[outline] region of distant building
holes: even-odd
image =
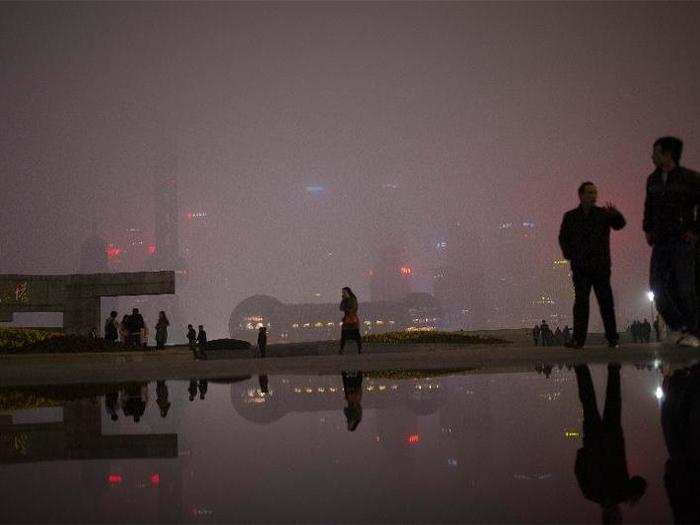
[[[337,339],[340,335],[342,315],[338,303],[317,303],[285,304],[273,297],[265,295],[256,295],[243,300],[232,312],[229,323],[229,331],[232,338],[256,342],[258,328],[265,325],[268,329],[268,342],[295,342]],[[430,294],[410,294],[399,302],[361,302],[359,314],[361,322],[361,330],[362,334],[379,333],[401,330],[434,330],[442,327],[442,310]]]
[[[377,251],[374,265],[370,274],[370,296],[372,301],[399,302],[412,292],[413,268],[407,261],[405,250],[393,245],[385,245]]]
[[[108,263],[107,248],[105,241],[96,234],[93,234],[82,243],[79,257],[78,272],[86,274],[95,273],[104,273],[110,271]]]

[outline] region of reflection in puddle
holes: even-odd
[[[0,509],[5,520],[31,522],[119,521],[310,522],[529,522],[598,521],[659,522],[697,518],[697,448],[695,399],[700,393],[693,369],[666,371],[665,381],[660,362],[634,366],[541,366],[529,373],[372,372],[348,370],[337,376],[287,376],[265,375],[218,380],[164,381],[143,383],[0,389],[0,482],[6,491]]]

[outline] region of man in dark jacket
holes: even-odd
[[[143,317],[140,313],[138,308],[133,308],[131,316],[129,318],[129,327],[128,327],[131,346],[137,347],[141,347],[141,330],[145,327],[145,323]]]
[[[263,326],[259,328],[257,341],[257,345],[260,353],[260,357],[264,359],[265,355],[267,342],[267,332],[266,327]]]
[[[656,169],[647,179],[643,227],[648,244],[652,247],[650,283],[658,310],[668,326],[670,341],[680,346],[699,347],[700,342],[694,333],[697,329],[696,309],[695,270],[696,245],[699,231],[697,213],[700,202],[700,174],[679,166],[683,145],[680,139],[673,137],[662,137],[654,143],[652,159]]]
[[[624,437],[621,422],[620,364],[608,364],[608,374],[604,410],[602,419],[597,407],[596,397],[590,371],[588,365],[579,365],[575,366],[579,397],[583,408],[583,447],[577,451],[575,467],[576,478],[584,497],[599,504],[602,510],[602,523],[621,522],[621,512],[619,506],[621,502],[635,503],[644,495],[647,485],[646,480],[639,476],[630,477],[627,466]]]
[[[578,189],[580,205],[576,208],[565,213],[559,235],[559,241],[564,257],[571,262],[573,283],[575,291],[573,339],[570,346],[580,348],[585,344],[588,326],[590,292],[593,287],[599,304],[607,340],[610,347],[617,348],[619,337],[616,326],[613,296],[610,282],[611,270],[610,243],[610,229],[619,230],[627,224],[621,213],[610,202],[604,207],[596,207],[597,195],[597,187],[591,182],[583,182]]]

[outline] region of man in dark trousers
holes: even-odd
[[[682,140],[674,137],[662,137],[655,141],[652,156],[655,170],[647,179],[643,227],[647,242],[652,248],[650,271],[650,286],[654,294],[656,307],[669,328],[669,342],[678,346],[699,347],[700,343],[697,334],[695,275],[696,246],[699,230],[697,211],[700,204],[700,174],[679,165],[683,148]]]
[[[110,315],[105,322],[104,331],[105,336],[105,340],[109,343],[116,343],[119,336],[118,332],[117,319],[117,311],[111,311]]]
[[[580,488],[585,498],[598,503],[602,509],[602,523],[622,522],[619,504],[623,502],[634,504],[644,495],[647,485],[646,480],[639,476],[630,477],[627,466],[624,437],[621,422],[620,364],[612,363],[608,365],[608,373],[604,411],[602,419],[597,408],[595,391],[588,365],[576,365],[575,370],[579,396],[583,411],[583,447],[577,451],[575,473]]]
[[[267,340],[267,334],[266,327],[262,326],[259,330],[257,341],[257,345],[260,353],[260,357],[263,358],[265,357],[266,348]]]
[[[200,355],[202,359],[206,359],[207,336],[206,332],[203,327],[203,325],[198,325],[198,329],[197,340],[199,347]]]
[[[143,317],[140,313],[138,308],[133,308],[132,313],[129,317],[129,332],[130,342],[131,346],[136,347],[141,347],[141,330],[145,327],[145,323]]]
[[[580,205],[576,208],[565,213],[559,235],[559,241],[564,257],[570,261],[575,292],[573,338],[569,346],[582,349],[586,340],[588,327],[590,292],[593,287],[599,306],[609,347],[618,348],[619,336],[617,332],[611,283],[610,229],[619,230],[627,224],[621,213],[610,203],[603,207],[597,207],[597,187],[591,182],[583,182],[578,189]]]

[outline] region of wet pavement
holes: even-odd
[[[455,372],[381,371],[318,375],[252,375],[206,380],[0,388],[0,522],[441,522],[600,522],[603,518],[646,523],[673,522],[675,511],[678,518],[700,516],[695,458],[700,460],[700,437],[694,433],[700,416],[700,372],[679,366],[674,372],[658,360],[619,367],[602,364],[575,367],[539,365],[527,372],[466,374]]]

